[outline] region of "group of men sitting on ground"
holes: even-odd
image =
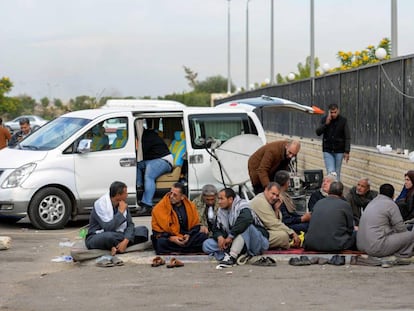
[[[192,202],[186,196],[183,184],[175,183],[168,194],[153,208],[151,221],[152,229],[151,241],[157,255],[176,253],[205,253],[213,256],[223,265],[234,265],[241,256],[258,256],[268,249],[286,249],[303,246],[307,250],[326,252],[339,252],[347,249],[363,251],[369,255],[379,257],[389,256],[412,257],[414,247],[414,231],[408,231],[399,209],[393,200],[394,188],[389,184],[380,185],[379,194],[370,201],[365,199],[370,187],[364,187],[364,180],[360,180],[347,196],[349,203],[343,195],[343,184],[328,176],[324,178],[321,190],[314,193],[309,201],[309,212],[302,215],[295,212],[295,207],[286,191],[282,171],[276,179],[281,183],[271,182],[250,201],[241,198],[230,188],[225,188],[219,191],[212,185],[203,186],[202,194]],[[110,192],[96,201],[90,220],[90,225],[86,240],[87,248],[110,249],[112,254],[121,253],[130,245],[148,240],[148,233],[145,227],[134,227],[125,202],[127,191],[126,185],[120,182],[114,182],[110,188]],[[306,233],[303,241],[299,238],[298,230]],[[295,218],[290,223],[285,224],[283,218]],[[355,211],[363,206],[362,214]],[[270,264],[262,260],[264,265]]]

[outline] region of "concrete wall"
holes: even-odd
[[[379,186],[384,183],[389,183],[393,185],[397,195],[402,188],[404,181],[404,174],[409,170],[414,168],[414,163],[409,161],[408,157],[394,152],[387,154],[382,154],[378,152],[376,148],[371,148],[352,145],[351,148],[350,159],[348,163],[343,162],[341,173],[341,180],[346,188],[354,186],[361,177],[368,177],[371,182],[371,189],[378,190]],[[298,171],[302,174],[304,170],[313,169],[322,169],[326,175],[322,152],[321,140],[304,138],[267,132],[266,134],[268,143],[270,141],[292,139],[301,141],[301,149],[298,155]]]

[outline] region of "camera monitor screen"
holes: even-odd
[[[304,172],[304,176],[305,180],[304,185],[306,190],[316,190],[320,188],[322,184],[323,178],[323,170],[305,170]]]

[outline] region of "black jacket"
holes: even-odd
[[[323,134],[323,141],[322,145],[323,149],[323,152],[340,153],[350,153],[350,133],[346,118],[340,115],[335,119],[331,120],[330,124],[326,125],[326,116],[322,117],[321,121],[321,125],[316,129],[316,134],[319,136]]]
[[[151,160],[161,158],[171,153],[170,152],[168,147],[161,137],[152,129],[146,129],[143,133],[142,138],[142,142],[143,160]]]

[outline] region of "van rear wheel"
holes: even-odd
[[[40,190],[33,198],[29,206],[28,214],[31,222],[37,229],[59,229],[64,228],[70,217],[72,206],[71,202],[67,194],[60,189],[51,187]]]

